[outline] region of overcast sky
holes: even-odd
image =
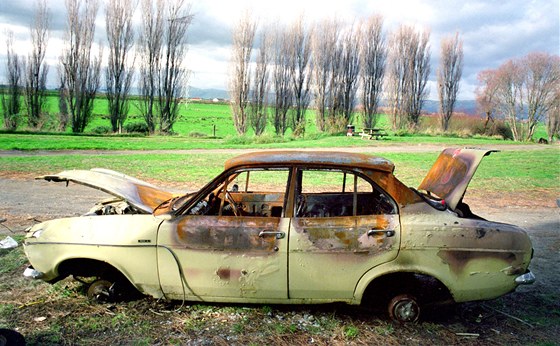
[[[255,0],[192,0],[192,11],[195,17],[189,32],[189,49],[186,66],[192,71],[190,85],[195,87],[226,89],[228,65],[230,56],[231,28],[244,10],[249,8],[260,23],[274,22],[278,21],[288,23],[303,13],[309,24],[322,19],[334,17],[349,23],[372,14],[381,14],[385,20],[385,29],[388,33],[403,23],[431,30],[432,73],[430,87],[430,99],[436,99],[435,72],[438,65],[441,38],[458,32],[464,43],[464,69],[459,99],[474,99],[473,93],[477,83],[476,76],[479,71],[497,67],[508,59],[523,56],[530,52],[541,51],[560,55],[560,17],[559,0],[354,0],[336,1],[314,0],[283,0],[277,1]],[[33,17],[35,0],[0,0],[0,83],[5,83],[5,53],[6,30],[12,30],[15,34],[15,46],[17,53],[26,55],[31,44],[29,29]],[[56,67],[61,48],[66,12],[63,0],[47,0],[51,15],[51,31],[46,60],[50,66],[49,76],[50,84],[56,81]],[[104,9],[102,5],[98,14],[96,34],[97,41],[105,40]]]

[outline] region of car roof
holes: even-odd
[[[331,151],[263,151],[244,154],[235,157],[225,162],[225,170],[242,166],[252,166],[256,167],[267,166],[299,165],[339,167],[344,168],[358,168],[382,171],[392,173],[394,170],[394,164],[390,161],[380,157],[365,154]]]

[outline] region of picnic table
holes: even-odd
[[[360,134],[360,135],[362,139],[366,138],[370,140],[374,139],[375,138],[377,140],[382,137],[387,136],[387,134],[384,129],[374,128],[364,128]]]

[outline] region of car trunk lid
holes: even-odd
[[[461,201],[470,182],[478,166],[483,158],[496,150],[492,150],[473,148],[466,148],[462,149],[456,148],[446,148],[440,155],[417,189],[426,191],[443,199],[450,209],[454,210]]]

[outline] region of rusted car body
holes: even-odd
[[[519,285],[532,283],[535,277],[528,269],[532,256],[532,246],[526,231],[516,226],[488,221],[473,214],[462,199],[471,178],[483,157],[491,153],[488,149],[445,149],[417,190],[404,185],[393,175],[394,165],[386,159],[369,155],[329,152],[270,151],[241,155],[226,162],[224,172],[196,193],[176,196],[147,183],[110,170],[70,171],[40,177],[50,181],[75,182],[100,189],[116,197],[97,205],[84,216],[53,220],[36,225],[27,232],[25,250],[31,264],[24,275],[54,283],[68,275],[96,278],[88,293],[96,299],[113,299],[127,284],[152,297],[193,301],[261,303],[321,303],[338,302],[387,306],[390,316],[397,321],[416,321],[421,306],[442,302],[459,302],[492,299],[512,291]]]

